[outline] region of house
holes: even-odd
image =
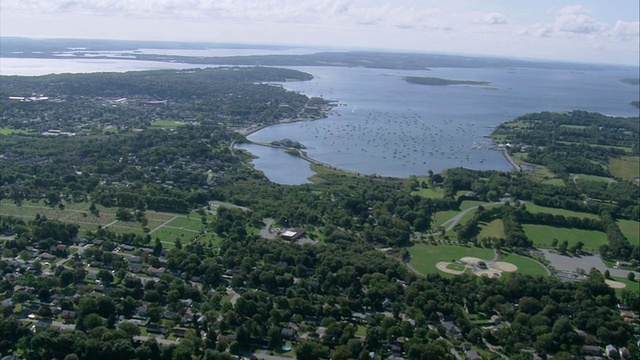
[[[393,305],[391,301],[387,298],[384,298],[386,299],[382,302],[382,306],[385,310],[389,311],[392,311],[393,309]]]
[[[616,347],[611,344],[610,344],[606,346],[605,350],[606,356],[613,357],[617,357],[618,353],[618,351]]]
[[[67,310],[62,310],[61,315],[61,317],[65,320],[72,320],[76,318],[76,313],[75,311]]]
[[[52,260],[56,258],[56,257],[50,254],[45,252],[45,253],[40,254],[38,257],[43,260]]]
[[[291,328],[286,327],[281,329],[281,335],[283,339],[285,339],[290,340],[295,338],[296,336],[296,332],[295,330]]]
[[[469,360],[482,360],[482,358],[475,350],[471,349],[471,350],[465,352],[465,353]]]
[[[181,327],[177,327],[173,329],[173,332],[174,336],[179,337],[184,337],[187,332],[188,329]]]
[[[293,228],[287,230],[281,234],[282,239],[288,241],[294,241],[304,235],[305,231],[301,229],[297,228]]]
[[[155,277],[159,277],[160,275],[164,274],[166,270],[164,267],[156,268],[152,266],[149,266],[146,271],[148,275]]]
[[[626,347],[623,347],[619,349],[620,357],[623,359],[627,359],[631,357],[631,355],[629,351]]]
[[[585,355],[599,356],[602,355],[602,349],[598,346],[589,345],[585,345],[581,347],[581,353]]]

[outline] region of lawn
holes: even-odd
[[[171,242],[175,242],[178,237],[183,245],[190,241],[198,235],[198,232],[194,232],[189,230],[183,229],[177,229],[171,228],[163,227],[151,233],[152,238],[160,238],[160,240]]]
[[[566,217],[591,218],[589,219],[599,219],[598,215],[589,213],[571,211],[569,210],[555,208],[540,206],[533,203],[526,203],[526,208],[529,212],[534,213],[546,213],[554,215],[562,215]]]
[[[612,276],[611,278],[612,280],[621,282],[627,285],[624,289],[616,289],[616,293],[619,297],[620,296],[622,291],[625,290],[631,291],[633,292],[640,293],[640,284],[637,279],[633,281],[629,280],[625,277]]]
[[[450,210],[446,211],[442,211],[435,213],[435,227],[439,226],[444,222],[455,216],[461,212],[459,211],[453,210]]]
[[[582,174],[572,174],[574,178],[574,181],[584,181],[605,182],[613,182],[616,180],[611,178],[592,175]]]
[[[624,236],[628,239],[631,244],[640,244],[640,222],[628,220],[617,220],[617,224]]]
[[[167,226],[181,228],[189,229],[199,231],[202,229],[203,225],[200,218],[189,218],[181,216],[178,216],[167,224]]]
[[[568,228],[561,228],[544,225],[539,225],[523,224],[523,229],[527,237],[532,240],[535,246],[541,248],[552,248],[552,239],[557,238],[560,244],[567,239],[569,247],[581,240],[584,244],[583,250],[591,252],[598,252],[599,247],[604,244],[608,244],[605,232],[593,230],[587,230]]]
[[[157,120],[150,123],[151,126],[162,127],[172,127],[183,126],[187,124],[185,122],[166,120]]]
[[[541,184],[557,186],[565,186],[565,184],[563,180],[559,178],[553,178],[551,179],[546,179],[541,182]]]
[[[515,264],[518,268],[517,273],[533,275],[535,276],[539,275],[544,276],[548,276],[548,273],[544,267],[538,263],[526,257],[514,254],[508,254],[508,255],[500,257],[500,261],[507,262]]]
[[[506,238],[504,231],[504,225],[501,219],[496,219],[487,224],[481,226],[481,230],[478,236],[478,239],[488,238],[492,237],[497,238]]]
[[[444,198],[445,193],[443,188],[427,188],[426,189],[420,188],[417,190],[411,192],[411,195],[417,195],[422,197],[436,199],[440,199]]]
[[[610,160],[609,167],[608,167],[611,174],[615,176],[626,180],[633,181],[640,177],[640,157],[636,156],[625,156],[623,157]]]
[[[34,133],[29,131],[18,129],[4,128],[0,128],[0,135],[20,134],[36,134]]]
[[[423,274],[433,273],[437,273],[436,262],[445,261],[454,262],[465,256],[472,256],[488,260],[493,258],[494,254],[492,249],[473,247],[468,247],[452,245],[436,245],[419,243],[408,248],[411,258],[410,264],[418,271]]]

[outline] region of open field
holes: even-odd
[[[626,180],[633,181],[639,177],[640,177],[640,157],[636,156],[625,156],[621,158],[612,159],[609,164],[609,171],[615,176]]]
[[[4,128],[0,128],[0,135],[20,134],[36,134],[34,133],[29,131],[18,129]]]
[[[507,254],[509,255],[500,256],[500,261],[508,262],[514,264],[518,267],[518,273],[527,274],[536,276],[538,275],[545,276],[549,275],[547,271],[543,266],[536,262],[526,257],[514,254]]]
[[[613,182],[616,180],[611,178],[592,175],[582,174],[572,174],[573,178],[574,176],[574,181],[578,182],[581,181],[585,181],[604,182]]]
[[[625,290],[640,293],[640,284],[637,280],[631,281],[629,280],[625,277],[616,276],[612,276],[611,279],[618,282],[624,283],[627,286],[623,289]],[[619,297],[622,289],[616,289],[616,293]]]
[[[589,213],[581,212],[577,212],[569,210],[548,207],[540,206],[533,203],[526,203],[526,208],[529,212],[534,213],[546,213],[554,215],[562,215],[566,217],[591,218],[589,219],[599,219],[598,215]]]
[[[79,225],[81,237],[89,231],[96,231],[99,226],[119,234],[130,233],[141,235],[147,235],[142,226],[139,222],[124,222],[116,220],[115,213],[116,209],[96,205],[98,217],[88,211],[91,203],[79,203],[69,204],[63,209],[48,206],[42,202],[26,202],[19,206],[7,199],[0,201],[0,215],[8,215],[20,217],[27,221],[35,218],[37,214],[48,217],[48,219],[74,223]],[[161,241],[173,243],[177,237],[185,244],[197,236],[204,227],[199,214],[195,217],[185,215],[150,211],[146,211],[145,215],[148,220],[147,226],[153,238],[159,237]],[[213,215],[207,215],[208,222],[213,219]]]
[[[427,198],[439,199],[444,198],[445,193],[443,188],[430,188],[422,189],[424,188],[419,188],[419,189],[411,192],[411,195],[416,195]]]
[[[160,127],[172,127],[183,126],[187,124],[184,122],[168,120],[157,120],[150,123],[151,126]]]
[[[481,225],[481,229],[479,234],[478,239],[493,237],[498,238],[505,238],[506,236],[504,232],[504,225],[501,219],[496,219],[485,225]]]
[[[628,239],[631,244],[640,244],[640,222],[628,220],[617,220],[617,224],[624,236]]]
[[[447,210],[449,211],[444,211],[438,212],[434,214],[435,222],[434,226],[439,226],[444,222],[450,219],[460,213],[462,211],[451,210]]]
[[[553,238],[558,239],[560,245],[566,239],[568,242],[569,247],[581,240],[584,244],[583,250],[591,252],[598,252],[599,247],[604,244],[608,244],[607,238],[605,233],[600,231],[553,227],[545,225],[539,225],[523,224],[523,230],[528,238],[533,241],[534,246],[541,248],[551,248]]]
[[[541,182],[541,184],[557,186],[565,186],[565,184],[563,180],[559,178],[553,178],[551,179],[546,179]]]
[[[473,247],[468,247],[452,245],[433,245],[420,243],[412,245],[408,250],[411,256],[411,260],[410,264],[419,272],[423,274],[433,273],[437,272],[436,263],[443,261],[454,262],[464,257],[472,256],[488,260],[493,258],[494,254],[492,249]]]

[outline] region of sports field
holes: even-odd
[[[420,243],[408,248],[411,258],[410,264],[415,269],[422,274],[435,273],[437,272],[436,264],[441,261],[454,262],[462,258],[471,256],[487,260],[494,258],[494,251],[491,249],[475,247],[469,247],[453,245],[436,245]]]
[[[566,239],[568,242],[569,247],[581,240],[584,244],[583,250],[591,252],[598,252],[601,245],[608,243],[605,233],[600,231],[553,227],[545,225],[539,225],[523,224],[523,229],[527,237],[533,241],[535,247],[544,248],[552,248],[552,242],[554,238],[558,239],[559,245]]]
[[[506,255],[500,256],[500,261],[508,262],[515,264],[518,268],[518,273],[527,274],[537,276],[535,275],[547,276],[548,273],[544,266],[540,264],[529,258],[514,254],[510,254]]]

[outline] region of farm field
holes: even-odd
[[[477,257],[482,259],[489,260],[494,257],[494,251],[491,249],[475,247],[468,247],[453,245],[433,245],[420,243],[408,248],[411,258],[410,264],[414,269],[423,274],[434,273],[438,272],[436,264],[441,261],[455,262],[463,257],[470,256]]]
[[[504,256],[500,256],[500,261],[503,261],[515,264],[518,268],[518,273],[527,274],[536,276],[538,275],[543,276],[547,276],[548,274],[547,270],[543,266],[536,262],[526,257],[514,254],[509,254]]]
[[[628,239],[631,244],[636,244],[640,243],[640,222],[628,220],[618,220],[617,223],[623,235]]]
[[[534,213],[546,213],[554,215],[562,215],[566,217],[591,218],[589,219],[599,219],[598,215],[589,213],[582,212],[578,212],[569,210],[555,208],[540,206],[533,203],[526,203],[526,208],[529,212]]]
[[[527,237],[532,240],[535,246],[541,248],[552,248],[552,239],[557,238],[560,244],[567,239],[569,247],[581,240],[584,244],[583,250],[591,252],[597,252],[600,246],[608,243],[605,233],[600,231],[552,227],[545,225],[539,225],[523,224],[523,229]]]

